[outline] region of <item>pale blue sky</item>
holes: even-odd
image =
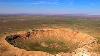
[[[100,0],[0,0],[0,14],[19,14],[23,13],[34,14],[93,14],[100,15]]]

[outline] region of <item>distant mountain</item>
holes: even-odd
[[[0,14],[0,16],[30,16],[34,14],[32,14]]]
[[[100,17],[100,15],[94,15],[82,14],[29,14],[24,13],[20,14],[0,14],[0,16],[68,16],[81,17]]]

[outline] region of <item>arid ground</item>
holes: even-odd
[[[96,17],[80,16],[0,16],[0,56],[100,56],[100,17]]]

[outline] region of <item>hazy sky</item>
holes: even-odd
[[[35,14],[78,14],[76,13],[83,14],[97,14],[98,15],[99,14],[100,16],[100,0],[0,0],[0,14],[15,14],[26,13],[30,14],[28,13]]]

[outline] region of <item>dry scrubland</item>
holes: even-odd
[[[0,36],[1,34],[0,43],[0,56],[55,56],[53,55],[60,56],[58,55],[67,56],[87,56],[85,55],[92,56],[100,56],[100,26],[100,22],[99,18],[96,17],[90,18],[92,17],[74,17],[56,16],[1,16],[0,19]],[[13,35],[19,35],[18,38],[17,38],[12,41],[8,41],[10,40],[6,39],[6,36],[14,38]],[[30,34],[28,38],[26,35],[27,31],[28,32],[30,32]],[[94,18],[96,19],[94,20],[93,18]]]

